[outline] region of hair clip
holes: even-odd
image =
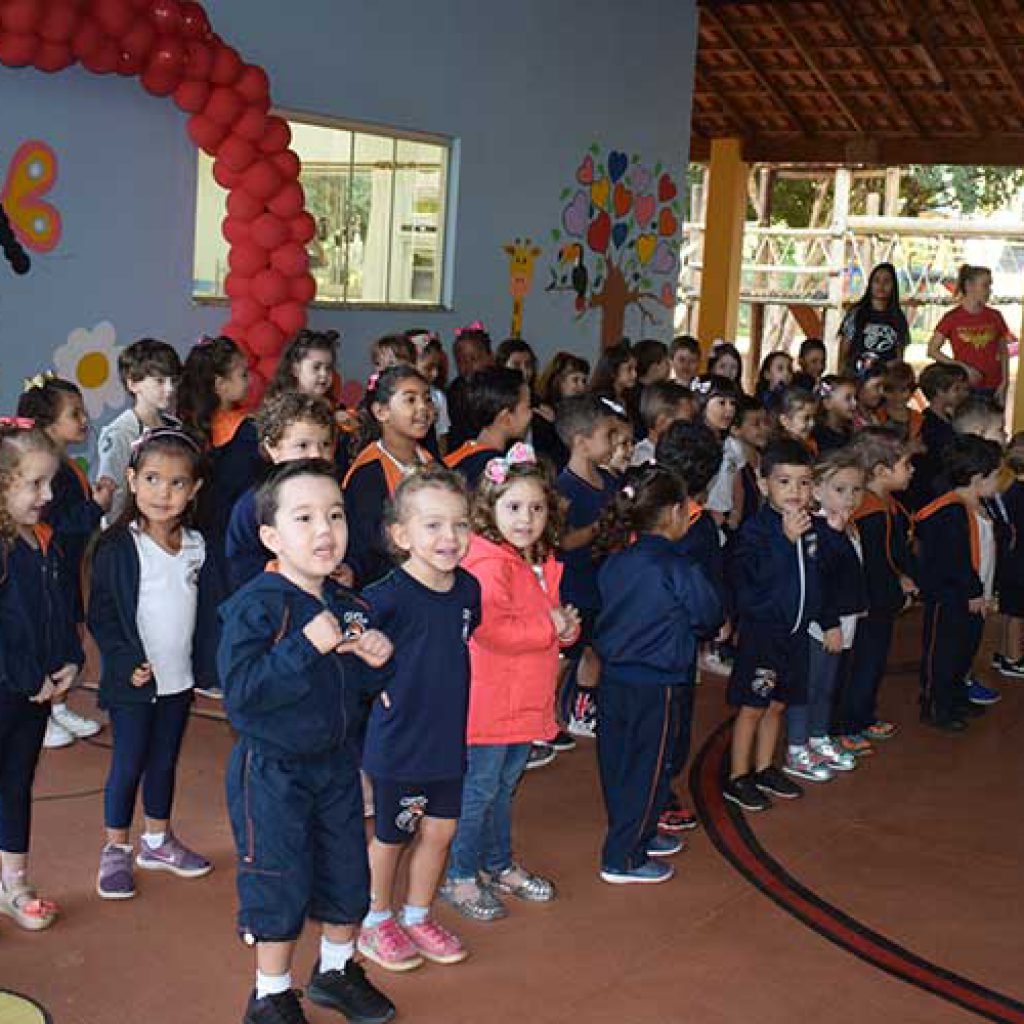
[[[630,502],[636,499],[636,491],[632,484],[626,484],[621,488],[621,492]]]
[[[366,391],[371,394],[376,391],[380,377],[380,372],[375,372],[370,375],[367,382]]]
[[[211,336],[204,333],[197,338],[194,347],[205,347],[211,345],[216,340]]]
[[[24,382],[23,393],[26,393],[32,390],[45,387],[48,382],[55,379],[56,375],[50,371],[44,371],[31,378],[26,378]]]
[[[197,453],[201,455],[201,448],[195,439],[185,431],[175,427],[164,426],[145,430],[130,446],[130,461],[135,462],[141,450],[151,442],[163,439],[175,439],[183,442]]]
[[[835,385],[831,382],[823,381],[819,381],[814,390],[814,394],[821,399],[826,399],[832,396],[835,390]]]
[[[486,333],[486,330],[482,321],[478,320],[475,320],[467,326],[455,329],[455,338],[458,339],[464,334],[472,332],[481,332]]]
[[[690,381],[690,390],[694,393],[705,397],[710,394],[713,384],[711,377],[697,378]]]
[[[11,417],[5,416],[0,418],[0,429],[27,430],[34,429],[36,424],[34,419],[26,417],[15,416]]]
[[[529,445],[523,442],[516,442],[504,457],[496,457],[488,461],[484,470],[484,476],[491,482],[499,485],[506,482],[510,469],[517,465],[536,465],[537,461],[534,449]]]
[[[620,417],[626,418],[626,409],[619,403],[606,397],[602,397],[598,399],[604,406],[614,414]]]

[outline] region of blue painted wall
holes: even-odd
[[[345,376],[365,376],[369,340],[386,331],[422,323],[444,332],[479,316],[498,339],[507,332],[511,311],[502,242],[529,235],[546,247],[526,309],[524,333],[543,356],[563,346],[586,353],[596,350],[597,316],[575,323],[570,295],[545,294],[551,229],[560,222],[560,190],[571,182],[578,160],[592,140],[666,163],[681,183],[686,166],[696,25],[694,0],[518,0],[512,2],[381,0],[208,0],[206,6],[216,30],[246,57],[270,72],[274,102],[285,108],[443,134],[460,140],[453,311],[435,314],[313,310],[312,324],[342,330]],[[10,410],[24,378],[49,365],[51,355],[73,329],[111,320],[121,345],[145,334],[163,337],[185,350],[195,337],[227,320],[226,310],[194,305],[190,299],[196,154],[185,133],[185,117],[170,101],[151,98],[136,81],[93,76],[77,68],[53,76],[0,67],[0,173],[21,140],[40,137],[57,151],[61,176],[51,196],[64,218],[64,238],[56,252],[35,256],[32,274],[18,279],[0,263],[0,403]],[[647,332],[669,336],[670,316],[663,310],[661,327]],[[626,331],[639,332],[638,316],[630,313]]]

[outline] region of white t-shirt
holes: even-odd
[[[979,554],[979,574],[983,587],[984,597],[989,600],[993,599],[996,567],[996,547],[993,522],[986,513],[975,513],[979,528],[980,549]]]
[[[656,447],[654,442],[649,438],[644,438],[635,445],[630,461],[630,467],[638,467],[646,464],[655,462],[655,453]]]
[[[709,486],[708,496],[705,505],[706,509],[728,515],[734,508],[734,486],[736,476],[745,464],[746,459],[742,444],[737,438],[730,436],[724,441],[721,467]]]
[[[140,563],[139,595],[136,622],[142,644],[153,672],[158,696],[169,696],[193,688],[192,652],[197,612],[198,577],[205,559],[205,543],[199,532],[183,529],[181,549],[176,555],[168,552],[134,524],[132,532]]]

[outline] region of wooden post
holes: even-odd
[[[838,345],[836,339],[843,315],[843,286],[846,255],[845,235],[849,216],[851,173],[849,169],[841,167],[836,170],[834,182],[833,214],[831,227],[832,237],[830,248],[829,266],[830,274],[828,288],[829,300],[824,322],[824,339],[829,355],[829,364],[837,365]]]
[[[754,383],[762,357],[765,319],[765,303],[755,301],[751,306],[750,331],[750,345],[746,361],[748,388]],[[758,172],[758,226],[770,226],[776,176],[776,171],[769,167],[761,167]],[[763,274],[755,276],[755,283],[759,285],[763,279]]]
[[[900,197],[901,167],[886,167],[884,199],[884,212],[887,217],[898,216],[900,211]]]

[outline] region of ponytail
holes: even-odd
[[[595,558],[626,548],[635,534],[653,531],[660,524],[666,510],[687,500],[686,485],[680,476],[657,464],[647,464],[628,469],[622,479],[622,485],[600,519],[594,547]]]

